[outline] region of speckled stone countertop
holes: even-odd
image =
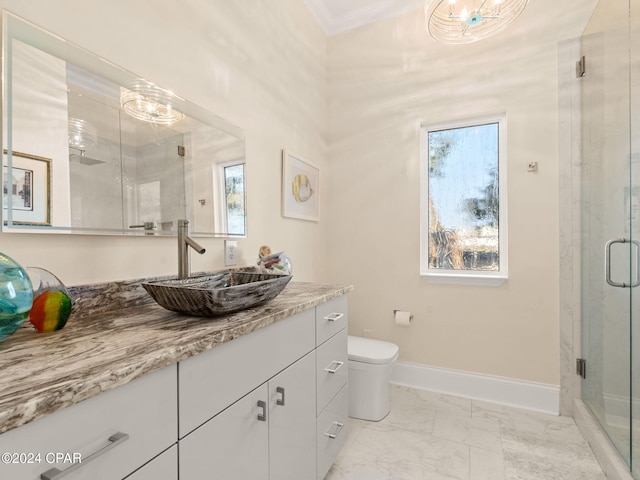
[[[131,281],[71,288],[74,310],[65,328],[57,332],[38,334],[28,322],[12,336],[0,344],[0,433],[10,430],[40,417],[76,403],[207,350],[349,292],[352,286],[291,282],[280,295],[266,304],[223,317],[209,318],[192,317],[168,311],[154,303],[137,281]]]

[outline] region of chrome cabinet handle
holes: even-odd
[[[281,395],[281,398],[277,399],[276,404],[281,406],[285,406],[285,391],[284,387],[277,387],[276,390],[277,393]]]
[[[339,422],[335,421],[331,425],[328,430],[323,434],[328,437],[335,440],[342,430],[344,426],[344,423]]]
[[[261,400],[257,402],[257,406],[262,409],[262,413],[257,415],[257,419],[260,421],[266,422],[267,420],[267,409],[266,402]]]
[[[605,277],[608,284],[615,287],[624,288],[636,287],[640,285],[640,242],[637,240],[632,240],[624,238],[610,239],[605,245]],[[611,247],[615,244],[624,244],[630,242],[632,247],[635,247],[636,259],[636,278],[630,285],[623,282],[618,282],[611,279]]]
[[[329,373],[334,374],[345,364],[343,363],[345,362],[333,360],[329,366],[325,367],[324,370],[325,371]],[[336,367],[335,368],[331,368],[332,364],[333,366],[335,363]]]
[[[74,463],[63,471],[56,468],[53,468],[39,475],[41,480],[59,480],[95,459],[121,444],[129,439],[129,434],[118,432],[108,438],[109,444],[84,458],[79,462]]]
[[[344,313],[332,313],[322,318],[328,321],[334,322],[338,320],[344,316]]]

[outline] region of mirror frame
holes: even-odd
[[[27,20],[3,9],[2,14],[2,73],[3,77],[2,92],[3,127],[2,146],[8,164],[0,170],[0,177],[4,183],[5,175],[12,176],[14,158],[30,157],[35,158],[45,158],[13,151],[13,127],[11,119],[13,107],[11,75],[12,41],[17,40],[101,77],[120,86],[125,86],[141,77]],[[235,162],[244,164],[244,170],[242,202],[244,209],[244,233],[212,232],[203,232],[192,228],[190,235],[197,237],[217,237],[246,238],[247,234],[246,142],[244,132],[238,127],[202,107],[177,96],[180,101],[180,109],[185,115],[238,139],[242,144],[242,154]],[[52,226],[50,220],[41,222],[14,221],[12,209],[7,209],[3,203],[1,212],[3,232],[34,233],[51,233],[140,236],[177,236],[177,217],[174,227],[166,231],[149,233],[138,229],[127,229],[123,223],[122,229],[110,229],[106,231],[93,228]],[[184,191],[186,195],[193,190],[192,180],[185,173],[184,178]],[[187,205],[185,214],[188,220],[192,221],[194,206]],[[219,215],[221,208],[214,200],[215,218]],[[48,189],[49,195],[47,202],[51,202],[50,184]],[[214,189],[220,193],[221,187],[214,185]],[[222,165],[229,160],[221,160]],[[218,224],[219,220],[214,220],[214,225]],[[219,194],[216,199],[224,196]]]

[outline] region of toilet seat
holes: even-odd
[[[393,363],[398,358],[399,350],[398,346],[392,343],[373,339],[353,336],[348,336],[348,360],[379,365]]]

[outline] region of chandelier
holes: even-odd
[[[462,44],[475,42],[490,36],[504,29],[518,17],[527,5],[528,0],[436,0],[432,2],[428,0],[425,9],[427,29],[433,38],[443,43],[450,44]]]
[[[138,79],[121,88],[120,96],[122,107],[126,113],[136,119],[156,124],[169,125],[180,121],[184,118],[184,114],[174,108],[174,107],[183,100],[171,92],[163,89],[143,79]]]
[[[72,117],[68,119],[68,142],[70,146],[82,151],[95,146],[97,143],[97,129],[90,123],[78,118]]]

